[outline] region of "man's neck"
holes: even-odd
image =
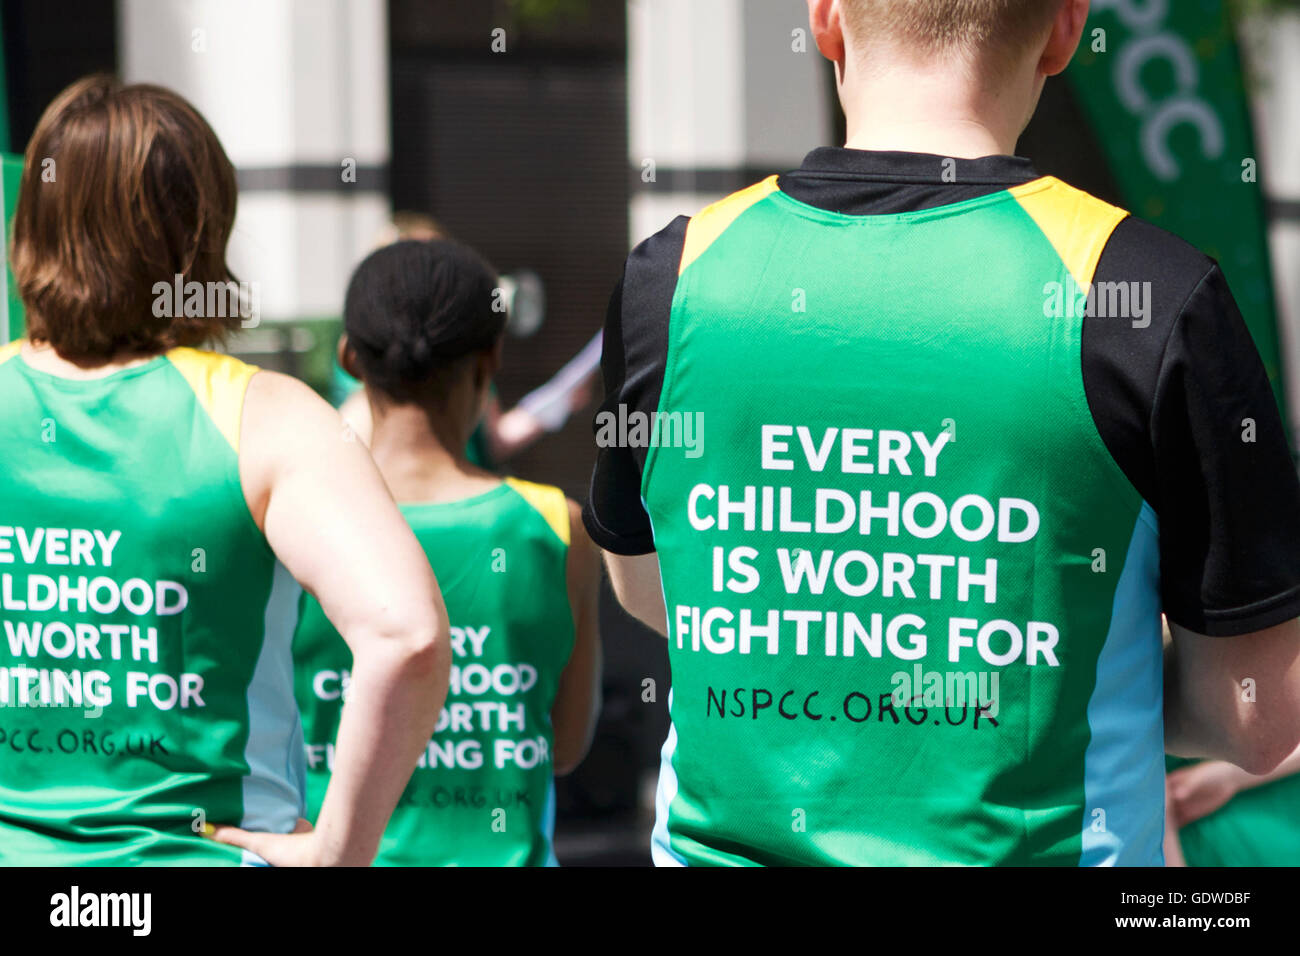
[[[1037,98],[1026,95],[1031,88],[1027,83],[1006,82],[999,89],[979,84],[962,72],[948,67],[938,69],[912,64],[848,77],[840,92],[847,119],[847,147],[856,149],[902,151],[970,159],[993,155],[1012,155]]]
[[[950,124],[940,124],[920,119],[910,121],[888,122],[872,122],[850,127],[845,147],[851,149],[921,153],[961,159],[972,159],[993,155],[1014,155],[1015,140],[999,136],[993,131],[972,122],[955,121]]]

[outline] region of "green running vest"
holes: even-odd
[[[140,365],[88,382],[61,378],[28,367],[16,342],[0,348],[0,654],[0,865],[236,864],[262,861],[201,837],[204,823],[226,823],[282,833],[291,830],[301,806],[301,734],[293,701],[288,629],[273,637],[265,624],[272,605],[274,558],[246,505],[238,473],[239,428],[245,389],[256,369],[226,356],[180,348]]]
[[[385,832],[375,864],[382,866],[490,866],[555,865],[552,847],[554,822],[553,739],[550,715],[561,675],[574,646],[575,628],[566,588],[566,564],[570,533],[568,505],[560,489],[509,479],[489,492],[452,503],[401,505],[438,579],[450,619],[453,655],[449,693],[433,736],[418,763]],[[351,653],[314,598],[304,593],[294,642],[295,684],[306,737],[308,817],[315,822],[331,775],[336,734],[350,677]]]
[[[775,176],[708,208],[689,224],[671,315],[665,378],[641,486],[662,569],[672,676],[671,729],[663,749],[652,853],[659,865],[1160,864],[1163,820],[1163,738],[1156,518],[1102,444],[1084,395],[1080,348],[1085,296],[1102,249],[1124,213],[1049,177],[977,199],[918,212],[853,217],[804,205],[781,192]],[[702,447],[674,442],[690,415]]]

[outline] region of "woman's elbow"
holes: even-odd
[[[446,613],[440,606],[434,613],[424,612],[408,615],[403,624],[390,630],[390,638],[387,644],[393,665],[398,672],[407,679],[445,684],[449,677],[452,654],[450,644],[450,632]]]

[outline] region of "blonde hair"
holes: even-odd
[[[1063,0],[842,0],[842,8],[849,38],[859,45],[883,37],[925,57],[955,53],[969,57],[972,62],[998,62],[1020,54],[1028,44],[1044,37]]]

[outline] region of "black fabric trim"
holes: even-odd
[[[652,533],[630,534],[613,532],[603,526],[596,515],[589,500],[582,510],[583,523],[591,539],[604,550],[611,553],[627,556],[637,556],[654,552],[655,546]]]
[[[809,153],[801,168],[778,177],[778,188],[792,198],[809,205],[847,215],[892,214],[924,210],[978,198],[1041,178],[1027,158],[995,155],[978,159],[955,159],[939,155],[821,148]]]
[[[1293,620],[1300,616],[1300,585],[1286,592],[1251,606],[1226,610],[1206,611],[1202,619],[1198,619],[1199,629],[1181,619],[1174,612],[1169,615],[1171,620],[1183,627],[1211,637],[1231,637],[1255,632]]]
[[[619,404],[626,405],[628,412],[641,411],[651,416],[658,409],[667,362],[669,321],[689,218],[682,216],[633,250],[626,263],[623,276],[610,300],[606,320],[602,358],[605,397],[596,415],[607,412],[617,417]],[[641,500],[640,486],[648,448],[598,447],[588,501],[584,507],[584,520],[595,541],[607,551],[629,556],[655,551],[651,524]],[[593,420],[593,433],[598,433],[598,418]]]
[[[1155,511],[1159,521],[1161,595],[1164,612],[1181,627],[1210,636],[1233,636],[1273,625],[1300,614],[1300,488],[1273,393],[1259,355],[1216,262],[1188,244],[1149,223],[1129,217],[1118,226],[1104,250],[1094,277],[1094,282],[1150,282],[1149,324],[1135,328],[1132,318],[1089,316],[1083,322],[1081,361],[1086,397],[1100,436],[1119,467]],[[1243,420],[1255,420],[1255,442],[1242,441]]]
[[[1031,181],[1040,177],[1031,160],[1024,157],[996,155],[972,159],[949,157],[934,154],[821,147],[808,152],[800,168],[785,175],[794,178],[843,176],[856,181],[880,181],[894,184],[909,183],[940,185],[982,184],[1011,185]],[[944,178],[948,170],[952,171],[951,178]]]
[[[1155,458],[1150,435],[1158,379],[1167,343],[1186,303],[1214,263],[1191,246],[1144,221],[1129,216],[1118,225],[1104,249],[1094,274],[1094,282],[1151,282],[1150,324],[1142,329],[1121,317],[1086,317],[1083,323],[1081,364],[1086,396],[1097,428],[1109,452],[1144,499],[1159,511]]]

